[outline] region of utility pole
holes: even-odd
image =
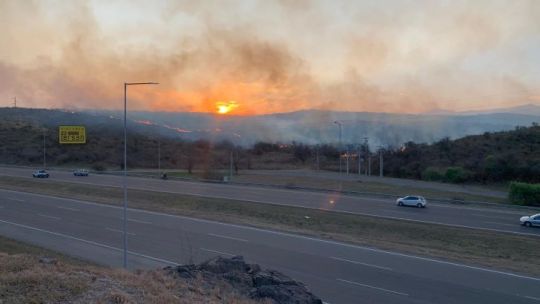
[[[368,138],[369,137],[364,137],[364,145],[366,150],[366,154],[368,163],[365,170],[365,175],[370,175],[371,171],[371,157],[369,149]]]
[[[371,176],[371,153],[368,152],[368,176]]]
[[[339,131],[339,172],[341,175],[342,171],[342,161],[341,157],[342,147],[342,123],[339,121],[334,121],[334,123],[338,125]]]
[[[13,104],[14,108],[17,108],[17,100],[15,96],[14,99],[13,97],[14,103]]]
[[[361,154],[362,146],[360,145],[358,145],[358,175],[361,175],[361,166],[362,160],[361,156],[362,152]]]
[[[44,129],[43,132],[43,168],[45,171],[46,165],[46,129]]]
[[[229,181],[233,180],[232,179],[233,173],[233,152],[231,149],[230,154],[230,160],[229,177]]]
[[[379,173],[380,177],[383,177],[383,151],[382,147],[380,147],[379,152],[379,158],[380,156],[379,162],[380,166],[379,166],[380,171]]]
[[[161,177],[161,164],[160,166],[161,156],[160,141],[158,138],[158,173]]]
[[[346,174],[349,175],[349,158],[350,154],[349,149],[349,145],[347,145],[346,154]]]

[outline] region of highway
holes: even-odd
[[[386,198],[373,198],[297,190],[281,189],[262,187],[207,183],[134,177],[128,177],[128,187],[133,189],[157,191],[217,198],[223,198],[263,203],[267,203],[335,211],[395,219],[479,229],[533,236],[540,236],[540,229],[528,228],[519,225],[519,216],[528,215],[534,212],[502,208],[491,208],[455,205],[440,203],[430,203],[428,208],[422,209],[407,207],[396,207],[394,199]],[[87,177],[74,177],[70,172],[62,171],[50,171],[50,181],[63,181],[95,185],[121,187],[123,177],[114,175],[102,175],[92,174]],[[0,175],[13,176],[31,178],[32,169],[28,169],[1,167]]]
[[[130,264],[133,268],[152,267],[203,260],[216,255],[228,256],[243,255],[248,261],[281,271],[294,278],[303,282],[326,302],[331,304],[350,303],[540,303],[540,278],[525,276],[419,257],[273,231],[139,210],[130,209],[128,213]],[[76,200],[5,190],[0,190],[0,234],[112,266],[121,266],[121,208]]]

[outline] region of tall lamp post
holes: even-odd
[[[137,85],[156,85],[160,83],[154,82],[132,82],[130,83],[124,83],[124,144],[123,167],[123,216],[123,267],[127,269],[127,213],[127,87]]]
[[[341,175],[342,171],[342,162],[341,158],[342,146],[342,123],[339,121],[334,121],[334,123],[338,125],[339,131],[339,172]]]
[[[46,131],[48,130],[44,129],[43,130],[43,170],[45,170],[46,166]]]

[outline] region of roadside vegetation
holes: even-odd
[[[540,206],[540,184],[531,184],[515,182],[510,183],[510,190],[509,194],[510,200],[513,204],[531,206]]]
[[[432,144],[408,142],[399,147],[387,147],[379,151],[364,143],[356,145],[349,151],[351,173],[357,173],[359,160],[364,174],[371,159],[372,175],[378,175],[379,155],[384,159],[384,176],[451,183],[506,184],[512,181],[536,183],[540,181],[540,125],[534,124],[529,127],[518,127],[510,131],[487,133],[452,140],[445,138]],[[224,170],[229,170],[231,164],[236,175],[241,170],[264,169],[314,169],[338,171],[340,157],[345,161],[346,153],[338,150],[336,146],[331,144],[309,145],[297,142],[283,143],[258,142],[250,146],[239,146],[230,141],[214,142],[203,140],[190,141],[177,137],[156,136],[154,127],[132,123],[128,143],[128,168],[158,168],[158,148],[162,170],[185,170],[190,176],[200,171],[203,178],[222,179]],[[97,171],[122,169],[122,130],[117,120],[110,120],[106,117],[71,114],[69,121],[83,123],[90,118],[95,119],[87,131],[87,145],[58,145],[57,125],[52,121],[65,121],[65,111],[16,109],[12,115],[5,114],[0,123],[0,163],[7,164],[40,166],[43,161],[43,136],[45,136],[48,166],[84,167]],[[38,114],[50,117],[51,125],[41,125],[34,122],[33,117]]]
[[[467,264],[479,265],[535,275],[540,275],[540,251],[529,249],[538,246],[538,237],[519,235],[412,222],[333,212],[330,204],[327,210],[320,210],[265,204],[223,199],[217,199],[150,191],[130,190],[130,207],[167,213],[284,231],[401,252],[458,261]],[[0,188],[46,194],[69,198],[81,199],[113,205],[120,205],[122,194],[121,188],[96,186],[0,176]]]

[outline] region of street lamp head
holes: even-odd
[[[156,82],[127,82],[123,84],[127,85],[157,85],[160,83]]]

